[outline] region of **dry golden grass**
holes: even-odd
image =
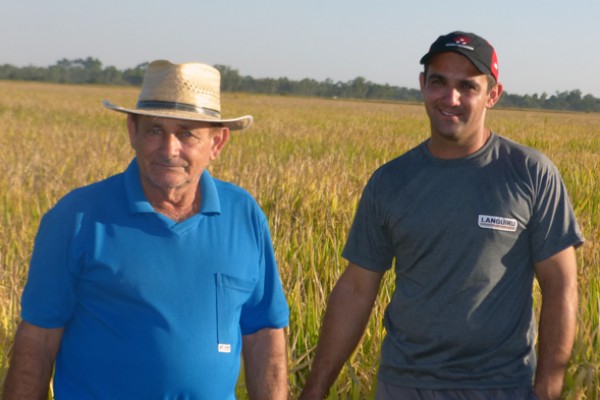
[[[211,168],[215,175],[243,186],[253,193],[269,218],[282,278],[291,308],[291,324],[289,329],[290,387],[292,398],[297,395],[306,377],[318,336],[320,322],[329,292],[345,265],[340,255],[363,186],[373,169],[428,138],[428,123],[421,105],[225,94],[223,101],[227,116],[252,114],[257,122],[249,131],[234,135],[221,157]],[[105,98],[122,105],[134,105],[137,89],[6,82],[0,81],[0,143],[3,171],[0,181],[0,378],[4,375],[14,330],[19,319],[19,297],[25,280],[32,243],[41,215],[66,192],[123,170],[132,156],[126,135],[124,117],[101,107],[101,100]],[[598,399],[600,395],[600,358],[598,320],[600,305],[600,228],[598,224],[600,209],[600,114],[579,114],[505,110],[493,110],[489,115],[489,126],[498,133],[541,150],[553,159],[561,171],[569,190],[587,242],[578,252],[581,299],[578,332],[572,359],[568,369],[564,397],[568,399]],[[381,318],[393,285],[393,278],[388,274],[361,346],[347,363],[331,394],[331,398],[362,399],[370,397],[377,367],[379,346],[383,333]]]

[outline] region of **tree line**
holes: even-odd
[[[300,80],[291,80],[287,78],[256,78],[241,75],[238,70],[224,65],[214,65],[221,73],[221,89],[226,92],[244,92],[277,95],[379,100],[410,102],[422,102],[420,90],[375,83],[361,77],[345,82],[328,79],[321,81],[307,78]],[[120,70],[112,66],[103,67],[101,60],[89,57],[85,59],[63,59],[48,67],[38,67],[34,66],[18,67],[8,64],[0,65],[0,80],[20,80],[75,84],[140,85],[148,63],[142,63],[133,68]],[[498,103],[498,107],[577,111],[584,112],[600,112],[600,100],[589,94],[583,95],[580,89],[549,94],[518,95],[505,92]]]

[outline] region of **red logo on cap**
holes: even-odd
[[[497,55],[494,49],[492,47],[492,56],[490,69],[491,69],[492,74],[496,80],[497,82],[498,78],[499,72],[498,60]]]
[[[454,39],[455,43],[459,45],[466,45],[472,40],[468,37],[464,36],[456,36]]]

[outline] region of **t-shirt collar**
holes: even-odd
[[[146,198],[142,188],[139,169],[136,157],[130,163],[124,174],[124,178],[125,188],[128,200],[130,212],[135,213],[155,213],[154,209]],[[220,214],[220,203],[215,181],[207,169],[202,174],[199,184],[202,196],[201,198],[200,213],[207,215]]]

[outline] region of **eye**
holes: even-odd
[[[476,91],[478,90],[478,86],[472,82],[466,81],[462,83],[463,90],[464,89],[470,91]]]
[[[150,128],[148,132],[151,135],[160,135],[162,134],[162,130],[158,127],[155,126],[155,127]]]
[[[445,83],[444,82],[441,78],[437,77],[431,77],[428,82],[430,86],[441,86]]]
[[[198,141],[198,137],[191,131],[187,130],[183,130],[177,133],[178,138],[181,142],[185,142],[190,143]]]

